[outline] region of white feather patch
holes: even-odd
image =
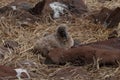
[[[52,8],[52,9],[54,12],[53,18],[59,18],[60,17],[60,13],[63,14],[65,13],[63,11],[68,7],[66,5],[58,2],[53,2],[48,5]]]
[[[13,10],[17,10],[17,7],[15,6],[11,6],[11,7]]]
[[[27,71],[28,70],[22,69],[18,68],[20,69],[13,69],[15,70],[17,74],[16,77],[20,80],[21,80],[21,77],[20,77],[22,73],[25,73],[28,77],[30,80],[30,76]]]

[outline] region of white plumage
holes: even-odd
[[[60,14],[64,14],[64,10],[68,7],[66,5],[58,2],[53,2],[48,5],[52,8],[52,9],[54,13],[53,18],[59,18],[60,16]]]

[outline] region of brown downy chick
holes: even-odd
[[[38,40],[37,41],[35,45],[34,44],[33,52],[37,54],[42,54],[42,56],[45,56],[43,57],[47,56],[48,52],[53,49],[56,48],[63,48],[67,49],[72,47],[74,43],[73,39],[69,34],[67,30],[67,26],[64,24],[60,24],[62,25],[59,25],[55,33],[48,35]]]
[[[69,34],[67,30],[67,26],[64,24],[60,24],[62,25],[59,25],[57,30],[56,31],[55,35],[56,39],[60,44],[60,47],[65,48],[71,48],[73,46],[74,42],[72,38]]]

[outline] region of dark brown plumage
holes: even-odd
[[[34,7],[29,10],[31,14],[35,15],[39,15],[43,12],[42,11],[44,8],[46,1],[47,0],[43,0],[39,2],[34,6]]]
[[[120,50],[116,49],[112,49],[111,47],[111,49],[107,48],[108,49],[102,48],[98,48],[90,46],[78,46],[80,47],[73,48],[66,50],[62,48],[58,48],[51,51],[50,52],[48,55],[47,59],[46,59],[45,63],[51,63],[60,64],[64,64],[68,62],[69,62],[76,65],[76,64],[79,65],[84,65],[94,63],[94,58],[96,62],[98,58],[99,60],[100,58],[99,64],[102,65],[117,65],[117,60],[119,63],[120,59]]]
[[[60,64],[64,64],[68,62],[71,62],[73,64],[83,65],[87,64],[94,63],[94,58],[95,60],[100,59],[99,64],[102,65],[118,65],[118,63],[120,60],[120,39],[118,38],[113,38],[108,40],[96,42],[88,44],[81,45],[73,48],[71,48],[67,50],[66,50],[62,48],[58,48],[50,51],[46,59],[45,63],[51,63]]]

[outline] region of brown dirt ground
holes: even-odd
[[[21,46],[19,49],[19,53],[21,54],[16,54],[5,57],[5,59],[4,60],[0,60],[0,64],[2,64],[8,66],[21,67],[26,69],[30,71],[31,72],[35,72],[35,78],[32,78],[32,80],[114,80],[118,80],[120,79],[120,75],[119,66],[118,68],[106,67],[102,67],[99,69],[94,68],[89,65],[78,67],[81,69],[77,69],[82,72],[80,73],[72,76],[68,75],[64,76],[65,74],[69,74],[68,71],[64,72],[67,67],[70,67],[70,65],[68,64],[64,66],[52,65],[47,65],[40,63],[44,60],[41,56],[33,55],[32,53],[28,52],[23,52],[25,51],[33,46],[33,45],[38,37],[42,37],[43,35],[47,33],[51,33],[55,30],[57,25],[62,23],[66,23],[69,27],[69,31],[73,38],[75,39],[79,39],[81,42],[82,43],[88,43],[103,40],[107,39],[108,35],[114,30],[112,29],[105,29],[102,25],[98,25],[91,23],[87,20],[80,19],[76,18],[75,21],[75,23],[70,23],[72,22],[67,21],[52,23],[43,24],[39,23],[28,26],[30,27],[22,28],[18,28],[19,26],[20,25],[16,26],[14,20],[12,20],[8,18],[4,19],[0,19],[0,43],[2,43],[2,41],[7,39],[11,39],[15,40],[19,42]],[[90,11],[91,12],[95,10],[100,10],[101,8],[101,7],[105,6],[109,8],[113,8],[116,6],[120,6],[120,0],[114,0],[109,2],[103,3],[98,3],[97,0],[86,0],[86,4],[87,4]],[[5,5],[13,1],[14,0],[0,0],[0,7]],[[21,63],[25,61],[30,61],[35,63],[37,63],[31,66],[22,65]],[[27,0],[32,3],[32,4],[39,0]],[[119,32],[118,28],[120,27],[116,28],[114,29],[117,29]],[[60,72],[59,70],[64,70]],[[72,67],[71,71],[73,69]],[[51,76],[52,74],[52,78]]]

